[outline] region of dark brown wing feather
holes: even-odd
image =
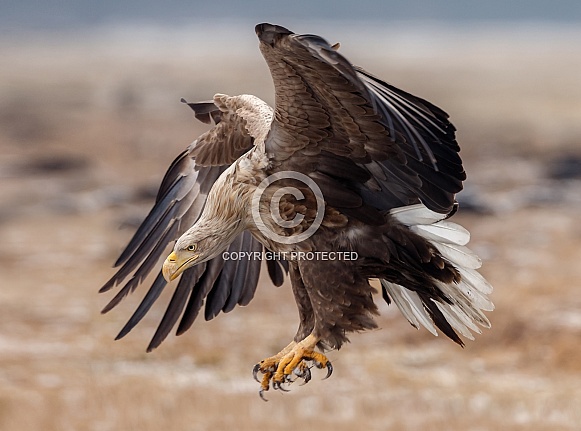
[[[115,263],[119,269],[99,291],[104,292],[122,284],[126,278],[130,277],[102,311],[107,312],[116,306],[122,299],[135,290],[157,265],[169,243],[181,236],[199,217],[203,209],[208,192],[220,174],[242,154],[253,146],[252,138],[246,133],[243,120],[233,113],[220,111],[212,102],[188,103],[201,121],[208,122],[213,119],[217,124],[178,156],[171,165],[163,179],[154,206]],[[180,335],[192,325],[207,297],[205,314],[206,320],[215,317],[220,311],[228,312],[238,304],[245,305],[252,299],[257,285],[260,268],[260,260],[234,261],[225,261],[220,257],[186,270],[182,276],[157,330],[148,347],[148,351],[158,346],[182,317],[177,330]],[[167,283],[160,272],[134,313],[116,338],[122,338],[142,319],[161,294]],[[263,246],[246,231],[230,245],[228,251],[263,251]],[[285,266],[273,260],[268,268],[275,285],[280,285],[284,279],[283,270]]]
[[[455,193],[461,190],[465,176],[453,125],[449,121],[446,113],[429,102],[398,89],[382,81],[360,68],[355,67],[322,38],[314,35],[297,35],[281,27],[262,23],[255,29],[261,42],[260,47],[273,76],[276,95],[275,120],[266,143],[266,151],[275,155],[273,170],[296,170],[314,178],[324,170],[324,179],[334,182],[328,189],[342,188],[347,195],[356,195],[362,198],[361,207],[357,210],[340,202],[328,203],[341,210],[348,208],[351,215],[363,221],[380,223],[384,220],[376,212],[421,201],[429,208],[437,212],[446,213],[452,210]],[[363,178],[358,169],[345,169],[346,163],[324,163],[329,156],[347,159],[361,169],[366,170],[373,181]],[[346,196],[346,202],[353,202],[353,197]]]

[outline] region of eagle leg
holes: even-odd
[[[281,385],[285,383],[293,383],[293,374],[298,378],[304,379],[303,385],[311,380],[311,373],[310,369],[314,366],[320,369],[325,368],[328,370],[325,379],[332,375],[333,368],[331,363],[325,355],[314,351],[319,339],[312,334],[298,343],[294,342],[291,343],[275,356],[268,358],[255,365],[253,372],[254,378],[261,383],[261,388],[259,394],[264,400],[264,392],[269,390],[271,382],[273,389],[277,390],[288,391]],[[258,380],[258,371],[263,374],[262,379]]]

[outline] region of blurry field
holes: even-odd
[[[225,29],[178,30],[111,30],[101,33],[42,36],[0,41],[0,277],[0,430],[257,430],[261,429],[378,430],[577,430],[581,421],[581,223],[581,56],[581,31],[502,29],[453,32],[426,28],[417,33],[403,28],[373,33],[338,27],[298,28],[342,41],[342,53],[374,73],[445,108],[457,126],[469,179],[461,199],[464,208],[455,219],[472,231],[472,247],[486,260],[482,271],[496,288],[492,298],[498,309],[489,315],[494,326],[461,349],[449,341],[412,328],[395,308],[381,305],[380,330],[358,335],[339,352],[329,353],[336,372],[324,383],[316,372],[313,381],[288,393],[267,393],[270,403],[261,402],[250,371],[254,363],[286,346],[297,328],[297,314],[289,287],[275,288],[264,281],[251,305],[209,322],[198,321],[183,337],[170,337],[158,350],[146,355],[145,348],[164,312],[167,294],[127,338],[112,341],[146,290],[142,288],[107,316],[99,313],[111,295],[97,295],[98,288],[114,273],[110,266],[151,205],[156,188],[171,160],[204,129],[178,99],[205,100],[217,92],[257,94],[272,103],[272,87],[251,28],[243,28],[233,39]],[[201,36],[211,30],[214,36],[210,43]]]

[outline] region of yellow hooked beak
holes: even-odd
[[[190,256],[186,259],[183,257],[179,256],[176,252],[172,252],[166,259],[163,265],[162,270],[163,275],[165,279],[169,282],[173,280],[178,277],[181,273],[191,266],[194,261],[198,259],[199,255],[197,254]]]

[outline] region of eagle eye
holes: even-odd
[[[195,251],[197,247],[196,244],[191,244],[193,245],[189,245],[187,248],[188,251]]]

